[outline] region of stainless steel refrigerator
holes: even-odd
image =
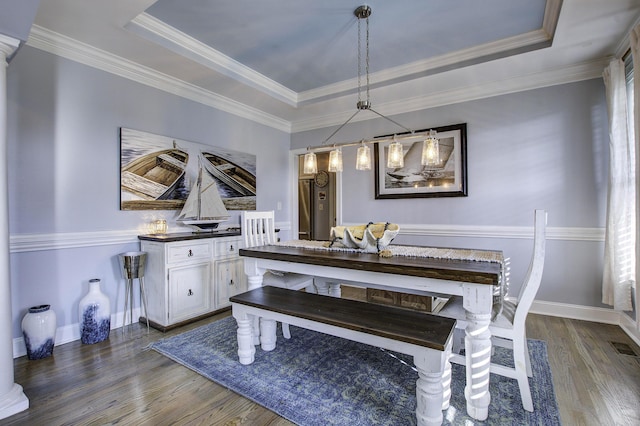
[[[298,226],[299,232],[298,239],[305,240],[329,240],[330,228],[335,225],[335,181],[333,173],[328,184],[324,187],[320,187],[315,183],[313,179],[300,179],[298,187],[298,212],[299,222]]]

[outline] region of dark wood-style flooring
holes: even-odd
[[[31,405],[28,410],[0,421],[0,425],[235,425],[292,425],[277,415],[153,351],[144,349],[153,341],[182,332],[229,315],[228,311],[213,317],[164,333],[135,324],[122,333],[122,329],[112,330],[109,340],[93,345],[84,345],[77,341],[56,347],[52,357],[35,361],[22,357],[15,360],[15,382],[22,385]],[[563,425],[640,425],[640,357],[640,348],[617,326],[531,314],[527,321],[528,337],[547,341],[555,388]],[[637,356],[620,354],[612,342],[626,344]]]

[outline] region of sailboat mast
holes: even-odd
[[[202,205],[202,167],[201,160],[202,159],[198,158],[199,171],[197,181],[197,187],[198,191],[197,198],[197,219],[199,220],[201,219]]]

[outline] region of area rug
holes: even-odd
[[[219,384],[226,387],[301,426],[332,425],[415,425],[416,387],[417,373],[414,369],[411,357],[343,339],[291,326],[292,339],[286,341],[278,328],[277,346],[274,351],[264,352],[257,345],[254,363],[245,367],[238,362],[235,321],[231,316],[176,336],[152,343],[151,348]],[[465,371],[463,366],[452,365],[452,406],[444,412],[444,425],[560,425],[560,419],[544,340],[529,340],[533,377],[530,381],[535,412],[530,413],[522,409],[517,381],[492,374],[490,387],[491,399],[488,420],[481,422],[467,416],[464,394]],[[493,361],[509,365],[510,357],[506,350],[496,348]]]

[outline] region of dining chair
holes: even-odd
[[[244,211],[241,213],[242,219],[241,232],[243,236],[245,248],[253,247],[271,244],[277,242],[275,230],[275,216],[274,211]],[[298,290],[309,287],[313,287],[313,276],[303,274],[268,270],[263,277],[263,286],[271,286],[285,288],[293,290]],[[283,336],[287,339],[291,338],[288,324],[282,323]]]
[[[490,329],[493,345],[511,349],[515,367],[508,367],[494,363],[490,363],[490,372],[517,380],[522,403],[525,410],[533,412],[533,405],[528,378],[532,376],[530,358],[527,343],[525,321],[540,285],[543,271],[545,253],[547,212],[543,210],[535,210],[534,217],[534,240],[532,257],[524,282],[516,299],[507,297],[503,302],[502,310],[490,323]],[[467,326],[465,310],[462,305],[462,297],[455,296],[440,310],[439,315],[457,319],[456,331],[459,335],[455,338],[460,338]],[[465,365],[465,356],[453,352],[450,361],[459,364]]]

